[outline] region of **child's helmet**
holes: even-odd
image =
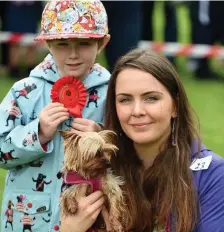
[[[101,38],[108,34],[108,23],[107,14],[105,8],[100,0],[50,0],[46,5],[42,14],[41,29],[41,33],[34,40],[44,40],[72,38]]]

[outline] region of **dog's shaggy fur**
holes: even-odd
[[[117,147],[113,143],[116,134],[106,129],[98,133],[96,132],[80,132],[79,134],[75,134],[71,129],[67,131],[60,131],[60,132],[64,139],[64,148],[65,152],[64,163],[61,172],[64,175],[69,172],[77,172],[79,175],[88,180],[100,177],[102,181],[102,190],[106,198],[107,207],[109,214],[109,220],[111,231],[122,232],[124,231],[124,216],[127,209],[125,202],[124,195],[121,187],[124,183],[121,177],[113,175],[110,165],[111,157],[116,154]],[[73,215],[77,212],[78,206],[76,199],[77,193],[79,192],[79,188],[81,184],[73,185],[65,190],[61,195],[61,209],[62,215]]]

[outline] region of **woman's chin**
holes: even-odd
[[[140,145],[149,144],[153,141],[152,138],[143,137],[139,136],[134,137],[130,138],[133,142]]]

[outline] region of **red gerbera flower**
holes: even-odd
[[[52,102],[59,102],[65,105],[63,106],[67,108],[68,108],[70,115],[76,117],[82,117],[82,113],[81,112],[84,107],[86,103],[87,95],[87,91],[84,85],[80,80],[70,76],[64,76],[54,83],[54,84],[51,90],[51,96]]]

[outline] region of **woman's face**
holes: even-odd
[[[135,144],[143,144],[160,143],[160,141],[164,141],[169,135],[171,130],[171,118],[176,116],[176,110],[173,99],[164,85],[163,85],[149,73],[133,68],[127,68],[119,73],[117,79],[115,88],[116,102],[116,109],[119,121],[124,132]]]

